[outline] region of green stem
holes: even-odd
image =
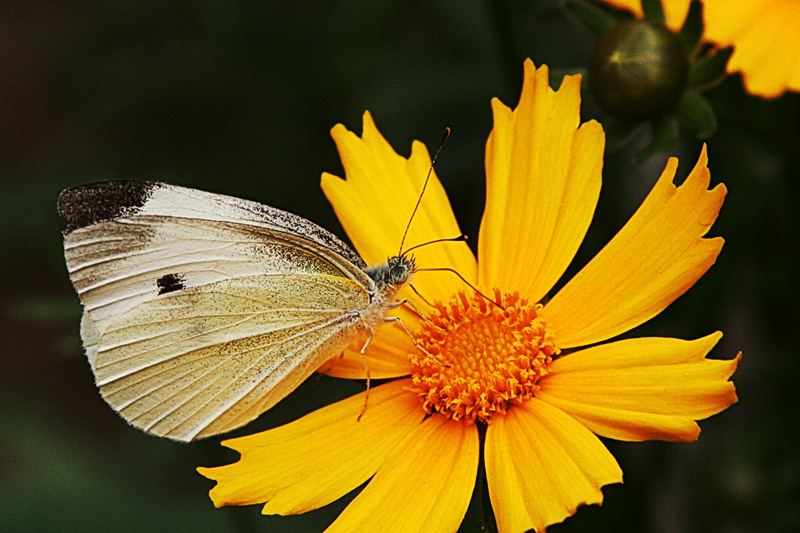
[[[486,425],[481,423],[477,423],[480,441],[480,457],[477,484],[477,488],[479,495],[478,499],[480,507],[482,519],[482,531],[489,533],[497,533],[498,530],[496,521],[491,503],[486,476],[484,456],[485,447]]]

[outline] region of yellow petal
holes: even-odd
[[[444,532],[457,530],[467,510],[476,478],[479,458],[479,439],[475,425],[456,421],[434,414],[427,419],[397,445],[373,478],[365,488],[340,515],[326,532],[376,531],[381,532]]]
[[[296,421],[274,429],[244,437],[223,441],[224,445],[241,453],[239,462],[219,467],[197,469],[199,473],[219,483],[209,492],[216,507],[227,505],[245,505],[266,502],[263,514],[297,514],[321,507],[339,498],[360,485],[374,474],[397,442],[406,437],[422,420],[424,415],[419,398],[403,390],[410,382],[403,379],[370,389],[369,404],[359,422],[357,418],[365,406],[363,393],[320,409]]]
[[[748,92],[767,97],[775,97],[788,90],[800,90],[800,26],[796,21],[800,20],[800,3],[795,0],[704,0],[705,37],[722,46],[733,45],[735,50],[727,66],[729,72],[742,71],[745,86]]]
[[[681,28],[688,12],[690,0],[664,0],[662,3],[664,8],[666,25],[673,30],[677,30]],[[613,5],[617,7],[626,9],[641,17],[642,13],[641,0],[605,0],[606,3]]]
[[[600,124],[592,120],[580,126],[580,76],[566,76],[557,92],[550,89],[547,65],[536,69],[531,60],[526,60],[522,93],[517,108],[512,111],[497,100],[493,100],[494,126],[486,148],[487,200],[480,231],[479,246],[479,282],[484,288],[499,287],[506,291],[518,291],[531,301],[539,301],[561,276],[573,258],[589,226],[600,191],[604,144],[604,134]]]
[[[521,532],[532,528],[541,532],[548,526],[562,521],[573,514],[579,505],[601,503],[603,499],[601,487],[607,484],[622,482],[622,472],[614,458],[596,436],[562,411],[534,398],[509,410],[505,416],[494,418],[486,433],[485,458],[487,481],[499,532]]]
[[[356,249],[368,264],[375,264],[399,253],[402,239],[430,168],[430,156],[421,142],[413,142],[411,156],[407,159],[397,154],[376,128],[371,116],[367,111],[363,120],[363,134],[360,138],[340,124],[332,128],[332,135],[338,147],[346,176],[346,181],[326,172],[322,176],[322,188]],[[433,172],[404,244],[404,249],[433,240],[460,236],[461,232],[443,187]],[[419,268],[452,268],[473,282],[476,275],[475,259],[465,242],[453,242],[430,245],[414,251]],[[463,283],[453,274],[433,272],[417,274],[413,285],[429,300],[447,300],[451,294],[464,288]],[[425,305],[412,291],[406,296],[419,306]]]
[[[704,357],[723,335],[718,332],[693,341],[670,338],[638,338],[604,344],[573,353],[554,361],[549,368],[551,373],[541,379],[537,397],[565,411],[597,434],[619,440],[638,441],[655,439],[673,441],[695,441],[701,431],[695,421],[714,415],[737,401],[734,384],[728,380],[736,369],[741,354],[732,360],[709,360]]]
[[[365,336],[361,338],[347,349],[341,355],[334,358],[320,368],[320,372],[336,377],[352,379],[366,379],[365,359],[371,378],[376,379],[394,378],[410,374],[411,366],[407,355],[417,349],[408,333],[398,323],[387,323],[381,327],[362,356],[361,351],[367,340]],[[401,316],[403,322],[412,333],[418,329],[419,317],[408,310],[402,311],[398,310],[397,315]]]
[[[696,166],[679,188],[673,184],[677,163],[676,158],[671,158],[656,185],[632,218],[606,246],[544,306],[543,314],[555,331],[558,345],[562,348],[584,346],[608,339],[631,329],[655,316],[692,286],[714,263],[724,242],[722,238],[702,239],[716,219],[727,190],[722,183],[708,192],[710,173],[707,168],[706,150],[704,145]]]

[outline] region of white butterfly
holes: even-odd
[[[293,391],[303,380],[365,332],[370,338],[387,319],[388,310],[399,305],[394,294],[416,271],[413,259],[402,254],[369,268],[358,255],[334,235],[299,216],[250,201],[156,182],[110,181],[75,187],[62,192],[58,211],[66,218],[65,253],[70,276],[85,308],[81,326],[81,336],[102,397],[132,425],[150,433],[186,442],[226,432],[248,423]]]

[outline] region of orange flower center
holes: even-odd
[[[538,379],[547,373],[547,365],[560,351],[555,345],[553,331],[540,316],[541,304],[530,305],[516,293],[506,295],[495,289],[495,299],[501,307],[494,305],[476,293],[470,297],[460,291],[447,305],[437,302],[434,311],[416,335],[417,342],[428,354],[418,350],[409,355],[413,367],[411,391],[420,395],[424,400],[424,407],[428,413],[438,412],[455,420],[470,419],[489,423],[496,413],[504,414],[511,403],[523,401],[533,396],[538,387]]]

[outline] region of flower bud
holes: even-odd
[[[598,104],[603,110],[616,117],[638,121],[656,118],[679,102],[687,84],[689,69],[689,59],[679,37],[661,24],[642,20],[621,22],[598,40],[589,63],[588,78],[590,88]]]

